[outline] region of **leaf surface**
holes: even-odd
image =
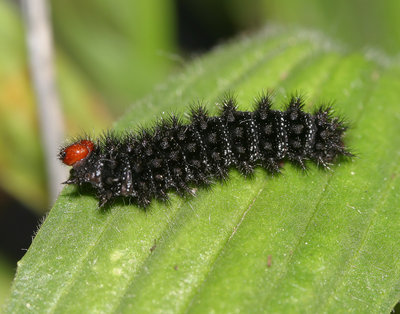
[[[195,60],[180,74],[170,79],[136,104],[114,127],[118,130],[134,129],[139,123],[148,127],[164,112],[184,113],[195,100],[202,100],[214,115],[217,111],[215,104],[226,92],[235,92],[240,109],[251,110],[256,96],[263,90],[274,89],[276,108],[282,108],[291,92],[299,91],[307,96],[306,110],[312,111],[317,103],[335,101],[334,108],[352,123],[345,141],[358,156],[351,161],[340,161],[328,172],[311,165],[307,174],[288,164],[284,165],[284,174],[272,177],[259,168],[252,179],[246,179],[233,170],[227,183],[216,183],[211,189],[199,189],[195,198],[182,199],[171,193],[171,204],[153,203],[149,210],[143,210],[128,204],[116,204],[107,211],[98,210],[95,198],[72,187],[65,188],[35,238],[31,247],[19,264],[7,311],[20,312],[28,309],[43,312],[212,312],[286,312],[290,311],[311,312],[388,312],[400,297],[400,252],[396,247],[400,241],[398,211],[399,206],[400,110],[400,68],[395,62],[387,66],[360,53],[351,53],[339,45],[314,32],[270,28],[264,32],[222,46],[203,58]]]

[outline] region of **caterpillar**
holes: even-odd
[[[222,102],[222,108],[217,116],[210,116],[205,108],[200,105],[190,107],[189,121],[185,123],[177,116],[171,115],[166,119],[160,119],[152,128],[140,130],[136,132],[126,132],[121,137],[110,131],[95,141],[85,136],[60,149],[59,158],[65,165],[72,166],[69,179],[64,184],[90,185],[94,188],[101,207],[118,197],[127,197],[137,205],[147,207],[153,199],[168,200],[167,191],[175,191],[182,195],[193,194],[192,186],[208,186],[215,180],[223,180],[227,179],[229,169],[235,167],[245,176],[251,175],[255,167],[262,167],[270,173],[279,173],[282,162],[287,160],[304,169],[308,160],[326,168],[340,156],[353,156],[344,143],[343,139],[347,126],[343,119],[333,116],[332,106],[321,106],[311,114],[304,111],[304,99],[300,96],[291,96],[283,111],[273,110],[271,97],[267,94],[257,98],[255,111],[239,111],[235,99],[229,95]]]

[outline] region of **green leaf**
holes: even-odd
[[[59,0],[51,2],[55,38],[57,46],[61,48],[65,53],[97,87],[101,94],[107,98],[112,105],[108,108],[115,113],[121,113],[124,108],[133,101],[146,94],[156,82],[158,82],[170,72],[173,62],[172,55],[175,49],[174,28],[174,17],[173,2],[169,0],[148,1],[144,0],[124,0],[108,1],[88,0],[84,1],[74,0]]]
[[[3,256],[3,254],[0,254],[0,307],[1,309],[8,297],[10,292],[10,288],[14,273],[14,269],[8,259]]]
[[[398,54],[400,50],[400,41],[396,40],[400,35],[400,2],[396,0],[375,1],[371,0],[359,1],[355,1],[339,0],[335,1],[325,0],[305,0],[301,1],[291,0],[262,0],[257,2],[259,6],[257,12],[257,16],[263,15],[265,21],[273,21],[287,25],[299,25],[323,30],[336,38],[340,38],[350,46],[356,48],[369,48],[373,47],[381,49],[392,55]],[[240,12],[247,12],[241,8],[241,0],[232,0],[239,3],[236,15],[240,16]],[[254,22],[250,19],[251,15],[247,15],[248,23]]]
[[[271,28],[258,34],[220,47],[204,58],[193,61],[183,73],[172,78],[134,106],[115,126],[119,130],[134,128],[139,123],[147,125],[163,112],[187,112],[188,105],[199,99],[205,101],[211,112],[217,112],[216,102],[226,91],[235,91],[241,109],[251,109],[258,93],[269,88],[275,89],[277,107],[282,106],[291,92],[300,91],[307,95],[307,111],[321,102],[335,100],[335,109],[353,123],[345,141],[357,155],[352,161],[336,163],[329,172],[312,166],[306,174],[286,163],[283,175],[271,177],[260,168],[252,179],[246,179],[233,170],[227,183],[217,183],[210,189],[200,189],[195,198],[183,199],[173,194],[171,204],[153,203],[149,211],[127,204],[115,204],[108,212],[97,209],[97,200],[90,194],[82,194],[74,187],[65,188],[35,238],[31,247],[19,264],[7,309],[9,313],[30,310],[38,312],[271,312],[388,312],[400,298],[400,250],[396,247],[400,241],[398,211],[399,207],[400,109],[400,68],[398,63],[372,58],[356,52],[352,53],[317,33]]]

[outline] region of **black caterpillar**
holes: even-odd
[[[131,132],[119,137],[112,133],[108,133],[98,140],[82,139],[60,150],[59,157],[65,164],[72,166],[70,177],[65,183],[82,185],[88,182],[95,188],[100,207],[117,197],[128,197],[137,204],[144,207],[148,206],[153,198],[164,200],[168,200],[167,191],[174,190],[181,194],[192,193],[191,185],[206,186],[214,180],[227,178],[229,168],[235,167],[245,176],[249,176],[257,165],[263,167],[273,174],[279,171],[282,160],[289,160],[304,169],[306,161],[310,160],[326,168],[338,156],[353,156],[344,145],[343,139],[344,133],[347,128],[342,119],[332,116],[332,109],[328,107],[320,107],[312,115],[303,111],[304,102],[301,96],[292,96],[284,111],[271,110],[271,99],[267,94],[259,98],[254,112],[238,111],[235,100],[231,97],[225,98],[220,115],[210,117],[203,106],[191,108],[190,123],[184,124],[175,116],[160,120],[151,130],[144,129],[136,133]]]

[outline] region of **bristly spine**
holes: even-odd
[[[109,132],[99,139],[92,141],[85,137],[60,150],[59,158],[65,163],[72,166],[70,177],[65,183],[78,185],[91,184],[95,190],[101,207],[117,197],[128,197],[135,203],[144,207],[148,206],[152,199],[168,200],[167,191],[176,191],[180,194],[191,194],[192,186],[206,186],[216,179],[226,179],[230,168],[236,167],[244,176],[251,175],[257,165],[273,173],[279,172],[282,161],[287,159],[305,170],[308,160],[326,168],[339,156],[352,156],[342,140],[347,127],[343,119],[333,116],[332,107],[320,107],[312,114],[304,112],[304,99],[299,96],[292,96],[284,111],[273,110],[271,96],[262,94],[257,101],[255,111],[238,111],[235,99],[229,96],[223,101],[220,115],[210,116],[203,106],[192,107],[190,113],[190,123],[185,123],[175,116],[160,120],[150,129],[142,129],[138,132],[128,132],[121,136],[116,136],[113,132]]]

